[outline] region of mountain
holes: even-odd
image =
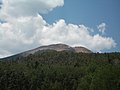
[[[75,52],[78,53],[82,52],[83,53],[92,53],[92,51],[84,47],[74,47]]]
[[[42,46],[41,46],[37,48],[27,51],[22,53],[23,56],[28,56],[30,54],[34,54],[35,52],[42,51],[50,50],[61,51],[73,51],[74,52],[75,51],[74,48],[71,47],[67,45],[63,44],[50,44],[52,45]]]
[[[88,49],[84,47],[71,47],[65,44],[50,44],[52,45],[42,46],[41,46],[37,48],[27,51],[22,53],[23,56],[27,56],[31,54],[34,54],[35,52],[42,51],[50,50],[54,50],[59,52],[60,51],[65,51],[72,52],[81,53],[79,52],[86,53],[91,53],[93,52]]]
[[[69,51],[72,48],[66,45],[49,45],[51,46],[46,46],[38,48],[30,51],[35,54],[24,57],[19,57],[21,56],[15,58],[15,56],[7,59],[8,60],[0,60],[0,90],[98,90],[120,90],[120,53],[81,53],[65,52],[49,51],[46,50],[42,52],[42,50],[37,52],[34,50],[43,49],[48,49],[50,48],[55,49],[59,51],[65,50]],[[81,51],[86,50],[85,48],[77,47],[76,48],[77,52]]]
[[[72,47],[68,45],[64,44],[50,44],[52,45],[41,46],[37,48],[23,52],[19,54],[14,55],[6,58],[4,59],[10,59],[10,58],[14,59],[12,58],[16,59],[16,58],[21,56],[24,57],[29,56],[27,55],[33,54],[39,51],[42,52],[43,51],[54,50],[59,52],[62,51],[72,52],[79,53],[91,53],[93,52],[88,49],[87,48],[78,46],[79,47]]]

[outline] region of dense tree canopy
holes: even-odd
[[[0,63],[0,90],[120,90],[120,53],[106,53],[102,54],[96,53],[91,53],[87,54],[83,53],[64,52],[49,51],[45,51],[47,52],[38,52],[33,55],[30,55],[26,57],[19,57],[12,59],[12,58],[5,60],[1,60]]]

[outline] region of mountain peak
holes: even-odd
[[[92,53],[92,51],[84,47],[78,46],[76,47],[74,47],[75,52],[78,53],[82,52],[83,53]]]
[[[71,47],[71,46],[64,44],[61,43],[57,44],[53,44],[49,45],[41,46],[37,48],[26,51],[19,54],[17,54],[9,57],[14,58],[12,57],[16,58],[15,57],[23,56],[21,57],[26,57],[31,54],[36,54],[34,53],[41,51],[39,52],[50,50],[54,50],[59,52],[62,51],[72,52],[79,53],[91,53],[93,52],[88,49],[84,47],[79,46],[75,47]],[[8,57],[7,57],[5,58],[10,58]]]
[[[28,56],[30,54],[34,54],[36,52],[45,50],[43,51],[48,50],[62,51],[66,51],[70,52],[68,51],[72,52],[81,53],[79,52],[86,53],[91,53],[93,52],[88,49],[84,47],[79,46],[75,47],[71,47],[71,46],[64,44],[60,43],[58,44],[54,44],[42,46],[39,47],[25,52],[21,54],[24,56]]]

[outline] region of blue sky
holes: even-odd
[[[109,50],[102,50],[105,51],[120,51],[120,0],[89,0],[65,0],[65,3],[63,7],[59,8],[57,8],[53,11],[49,13],[44,15],[45,20],[49,22],[49,23],[53,23],[55,21],[60,19],[61,18],[65,19],[67,23],[82,24],[83,24],[90,27],[94,29],[96,31],[93,33],[98,33],[97,27],[96,26],[103,22],[107,24],[106,27],[105,36],[108,36],[113,38],[117,44],[116,48],[113,48]]]
[[[0,11],[0,57],[4,57],[18,53],[38,47],[44,45],[46,45],[58,43],[62,43],[67,44],[71,46],[83,46],[95,52],[120,52],[120,37],[119,39],[120,33],[120,0],[88,0],[2,0],[2,3]]]

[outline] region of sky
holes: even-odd
[[[67,0],[0,0],[1,3],[0,8],[1,6],[0,13],[0,58],[6,57],[12,55],[28,50],[44,45],[54,44],[59,43],[63,43],[72,46],[83,46],[95,52],[120,52],[120,17],[120,0]]]

